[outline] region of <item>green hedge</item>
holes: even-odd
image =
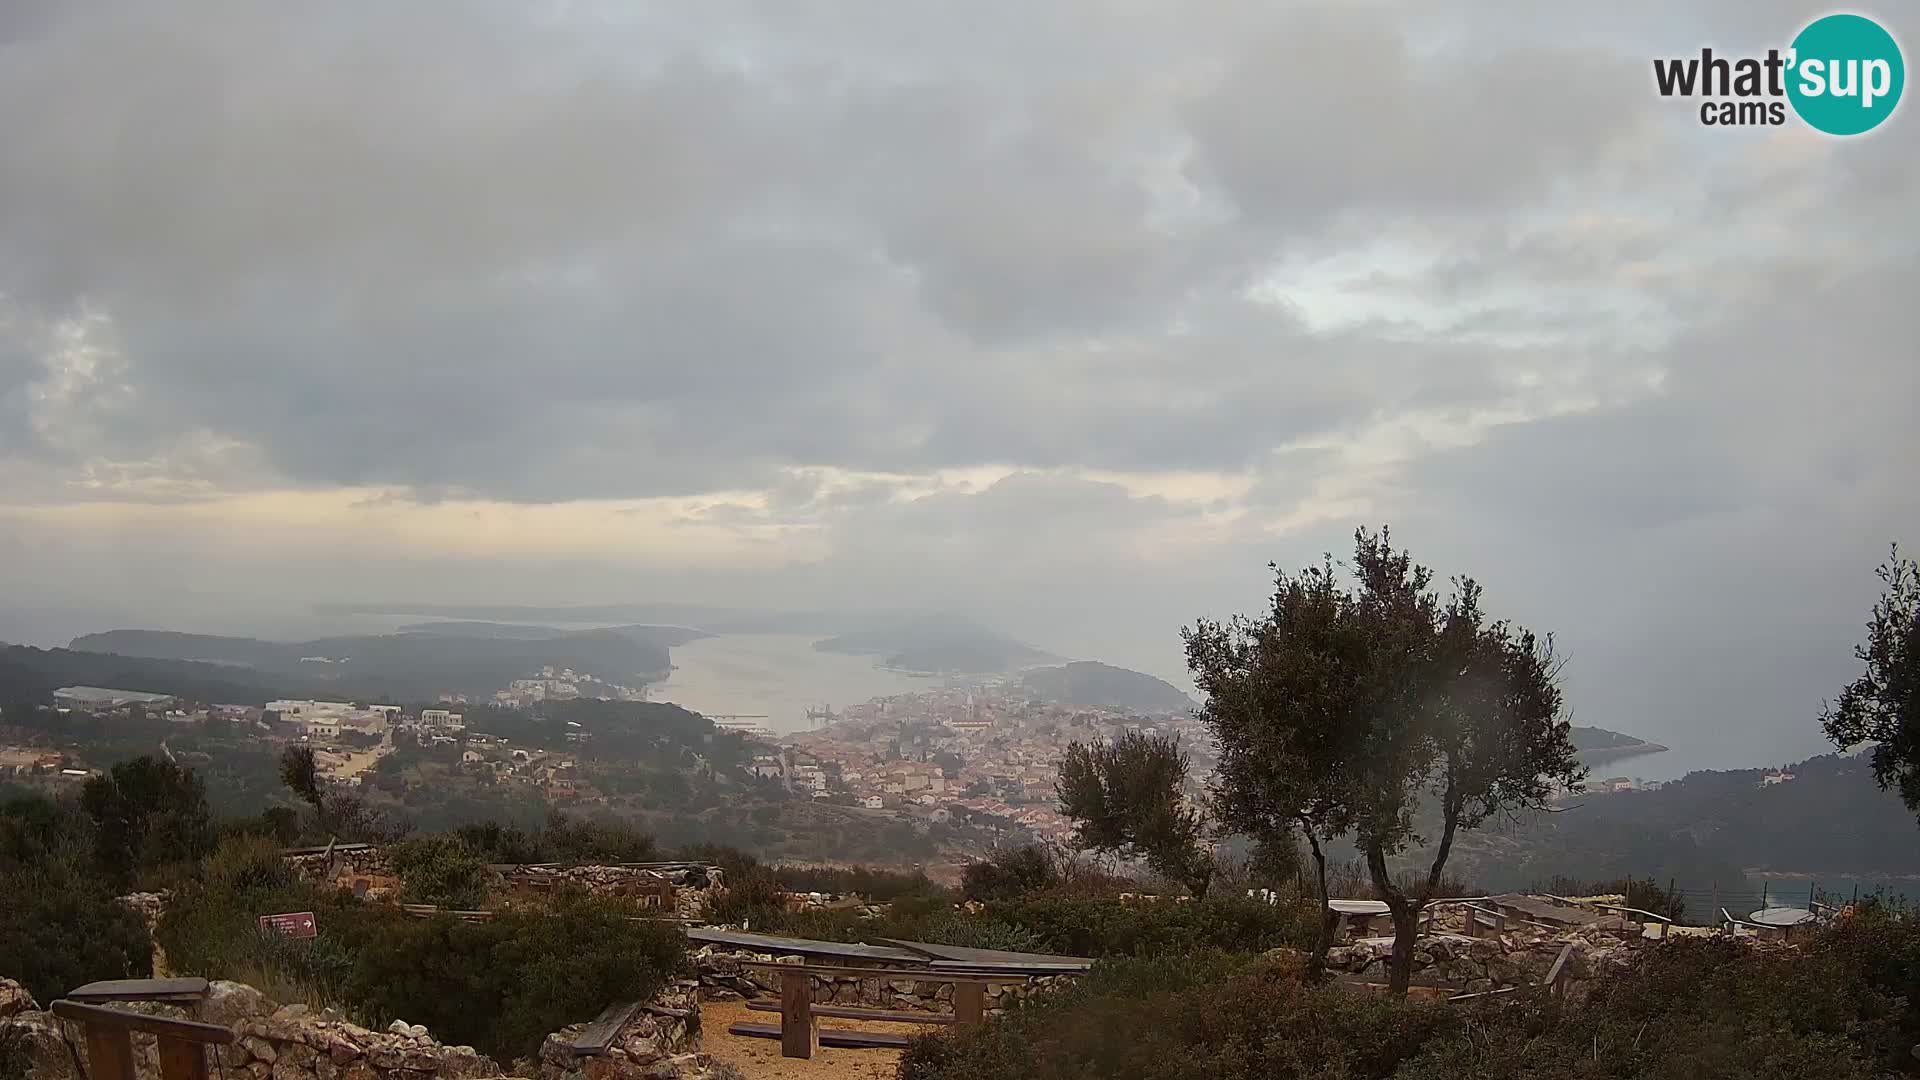
[[[1281,947],[1310,948],[1314,938],[1312,910],[1300,905],[1272,905],[1247,898],[1219,897],[1182,903],[1166,900],[1144,902],[1058,897],[1042,897],[989,904],[987,916],[1030,933],[1045,951],[1096,957],[1181,953],[1207,948],[1243,952],[1259,952]]]

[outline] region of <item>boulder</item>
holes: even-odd
[[[278,1005],[255,988],[241,983],[223,980],[210,982],[207,996],[195,1009],[196,1019],[233,1028],[242,1020],[270,1015]]]
[[[35,999],[22,984],[10,979],[0,978],[0,1020],[22,1012],[39,1010],[39,1006]]]

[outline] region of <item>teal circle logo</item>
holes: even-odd
[[[1831,135],[1847,136],[1865,133],[1882,123],[1897,107],[1904,85],[1904,63],[1899,47],[1890,33],[1871,19],[1851,14],[1831,14],[1809,24],[1793,39],[1787,94],[1796,112],[1811,127]]]

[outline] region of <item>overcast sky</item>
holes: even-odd
[[[1845,679],[1888,541],[1920,545],[1920,201],[1914,102],[1869,137],[1834,140],[1803,127],[1715,130],[1652,91],[1651,58],[1784,45],[1821,7],[1775,2],[1407,5],[896,0],[866,3],[263,3],[10,0],[0,6],[0,595],[0,636],[44,642],[117,623],[225,630],[289,625],[316,600],[673,601],[959,609],[1051,649],[1178,676],[1181,624],[1262,604],[1271,560],[1296,567],[1382,521],[1438,571],[1479,576],[1495,611],[1559,635],[1576,719],[1681,743],[1724,738],[1744,762],[1816,751],[1815,713]],[[1878,12],[1911,53],[1920,28]]]

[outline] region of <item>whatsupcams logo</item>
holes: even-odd
[[[1656,87],[1662,97],[1702,99],[1698,109],[1699,123],[1709,126],[1784,125],[1789,109],[1809,126],[1833,136],[1859,135],[1878,127],[1896,110],[1904,85],[1904,61],[1898,45],[1890,33],[1874,20],[1855,14],[1831,14],[1811,22],[1798,33],[1786,50],[1769,49],[1764,57],[1724,57],[1704,47],[1698,56],[1653,60]]]

